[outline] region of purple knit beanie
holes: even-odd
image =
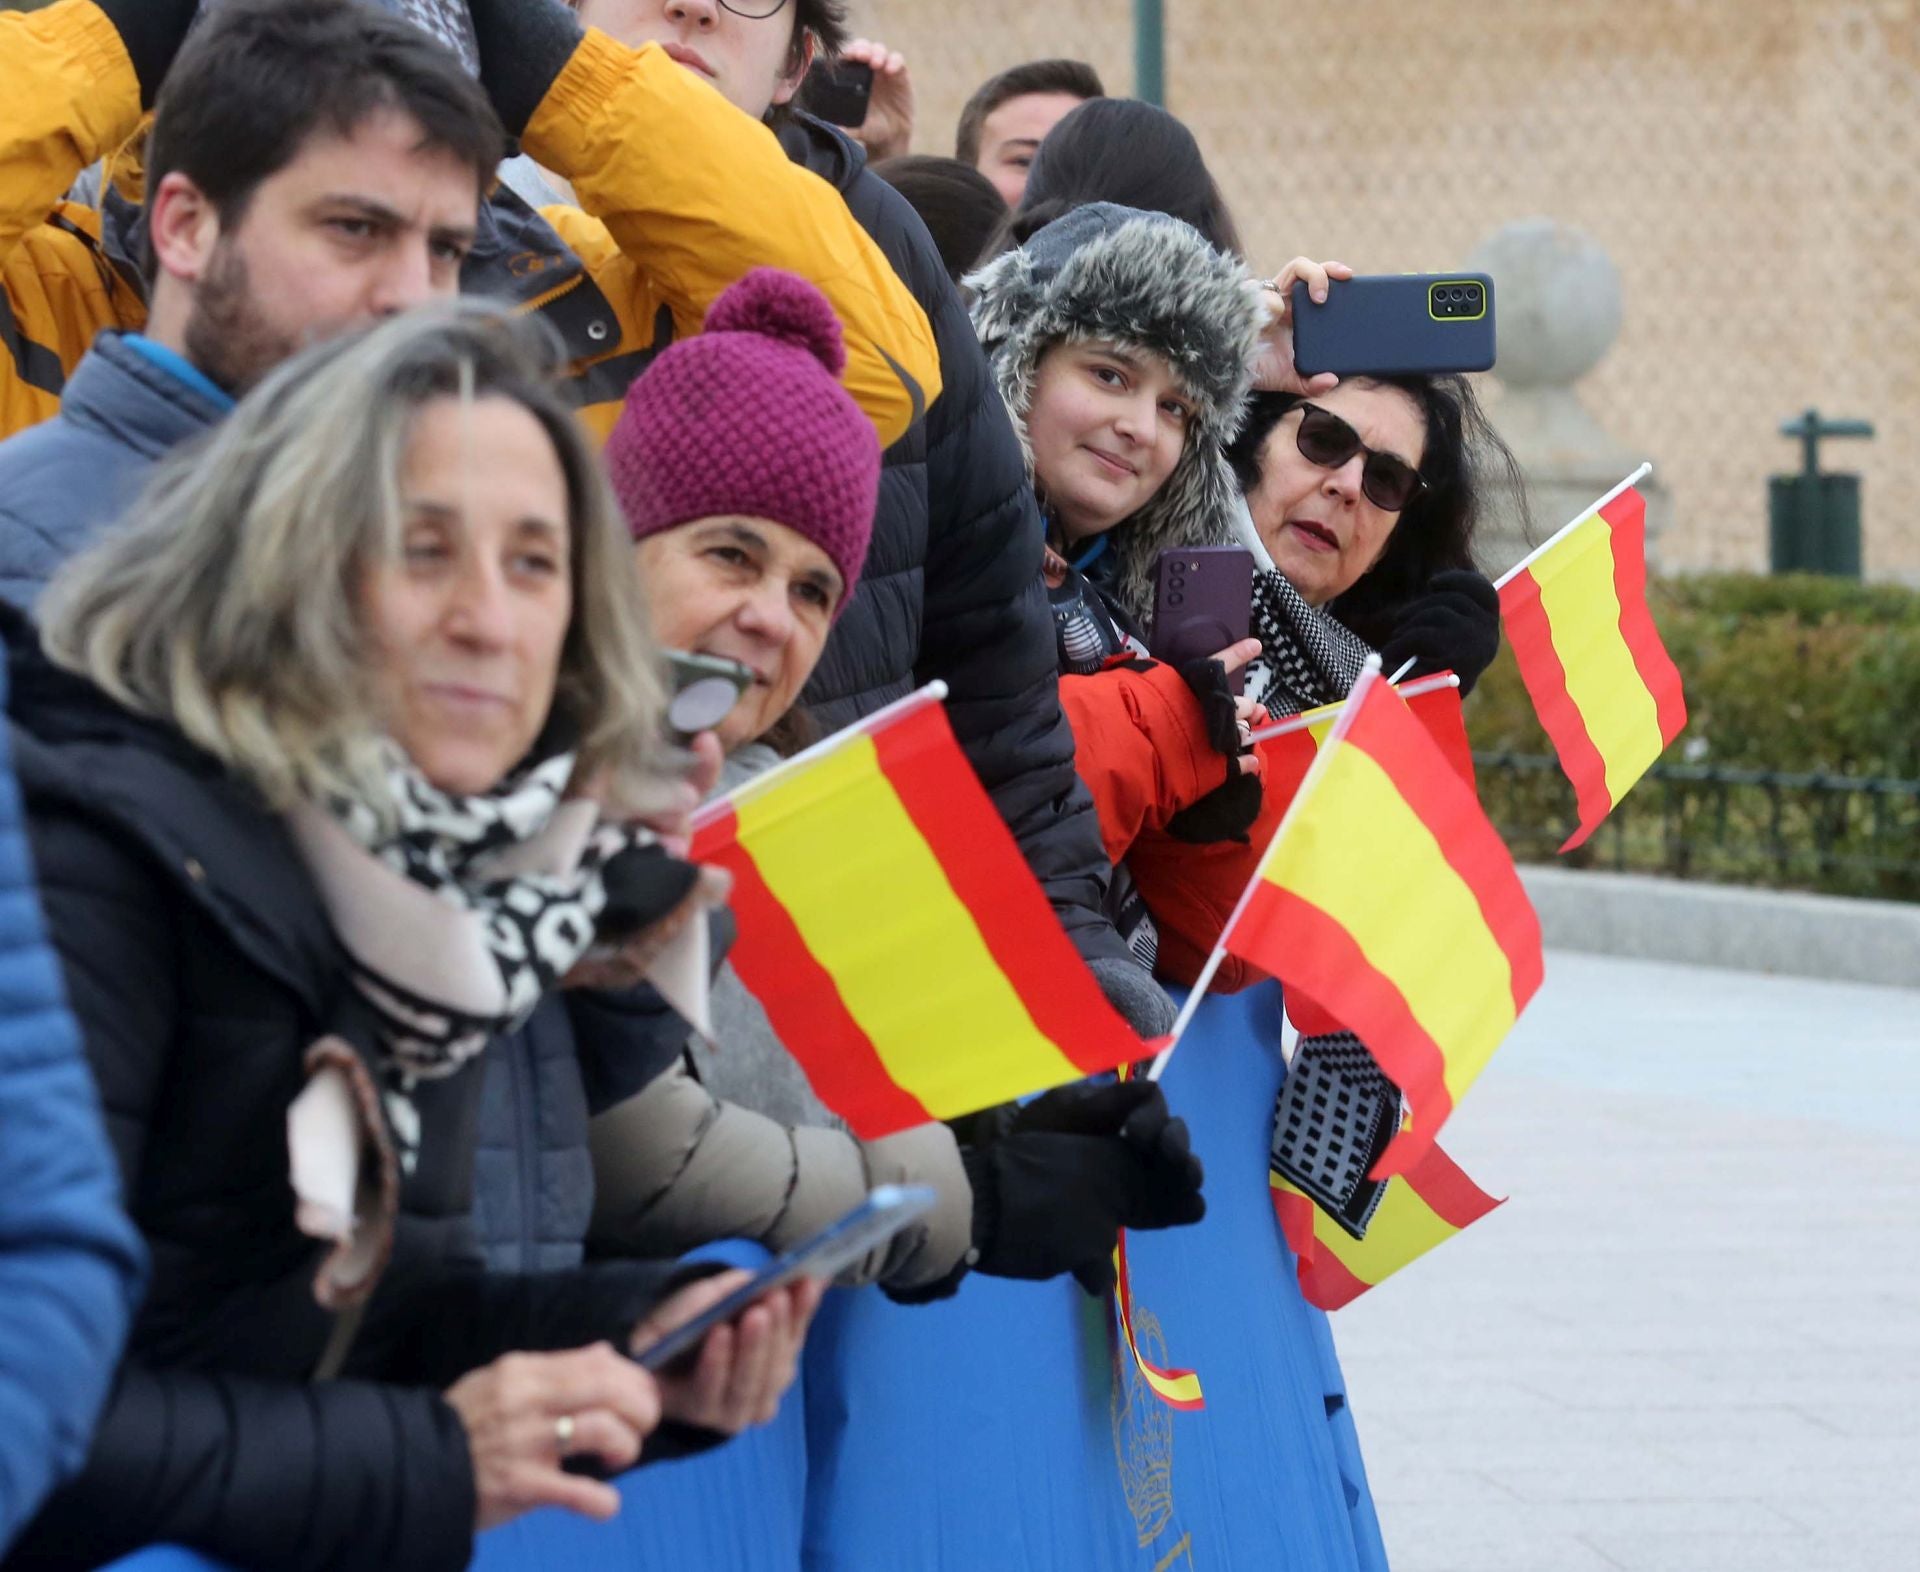
[[[760,267],[734,283],[712,304],[701,335],[672,345],[632,384],[605,450],[606,465],[635,540],[700,519],[728,515],[762,518],[788,526],[818,545],[838,566],[847,587],[835,614],[849,603],[868,549],[878,488],[880,452],[875,428],[838,380],[846,360],[841,327],[827,299],[810,283],[782,270]]]

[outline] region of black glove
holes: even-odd
[[[199,9],[199,0],[97,0],[100,8],[118,32],[137,75],[143,109],[152,107],[163,80]]]
[[[1185,1122],[1171,1116],[1157,1084],[1138,1080],[1104,1085],[1081,1084],[1054,1091],[1021,1108],[1000,1110],[976,1130],[985,1139],[961,1150],[974,1194],[973,1231],[976,1271],[1010,1278],[1043,1279],[1070,1271],[1091,1295],[1112,1291],[1112,1258],[1119,1228],[1154,1229],[1198,1222],[1205,1214],[1201,1162],[1192,1154]]]
[[[1216,659],[1193,659],[1176,668],[1200,705],[1208,743],[1228,759],[1230,775],[1237,772],[1237,762],[1243,751],[1236,708],[1237,696],[1231,686],[1223,663]]]
[[[1167,825],[1168,834],[1189,844],[1209,844],[1226,841],[1247,842],[1249,829],[1258,816],[1263,801],[1260,779],[1245,770],[1246,751],[1240,737],[1236,700],[1223,664],[1215,659],[1195,659],[1177,668],[1201,707],[1209,744],[1228,759],[1228,775],[1222,785],[1172,816]]]
[[[480,63],[480,79],[508,135],[517,140],[584,37],[584,30],[572,12],[557,0],[468,0]]]
[[[1384,670],[1390,677],[1410,657],[1431,671],[1451,670],[1461,678],[1461,695],[1467,695],[1499,651],[1500,613],[1498,592],[1484,576],[1471,569],[1455,569],[1436,574],[1423,594],[1402,607],[1392,632],[1380,650]]]
[[[1167,820],[1167,833],[1188,844],[1204,845],[1230,841],[1248,845],[1250,828],[1259,816],[1263,803],[1263,786],[1260,777],[1248,774],[1233,774],[1222,785]]]

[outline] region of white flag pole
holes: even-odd
[[[1585,508],[1572,520],[1495,581],[1496,590],[1501,589],[1557,544],[1567,534],[1590,516],[1598,512],[1626,490],[1634,486],[1653,470],[1649,461],[1643,464],[1629,476],[1591,505]]]
[[[873,732],[888,723],[933,703],[943,702],[949,691],[944,681],[936,680],[859,719],[832,735],[815,743],[723,796],[701,805],[692,816],[692,825],[696,830],[719,817],[746,797],[756,796],[857,736]]]
[[[1338,713],[1340,706],[1327,705],[1296,715],[1251,733],[1247,741],[1255,743],[1307,730]],[[1403,699],[1410,700],[1432,692],[1459,687],[1462,681],[1456,673],[1446,672],[1432,677],[1419,679],[1397,690]]]
[[[1227,954],[1226,941],[1263,879],[1266,863],[1335,753],[1334,744],[1343,739],[1369,689],[1380,679],[1382,664],[1377,653],[1368,657],[1365,668],[1340,709],[1326,743],[1322,745],[1228,919],[1216,943],[1177,1016],[1170,1033],[1170,1043],[1155,1057],[1146,1078],[1158,1082]]]

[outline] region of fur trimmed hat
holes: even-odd
[[[1192,226],[1169,216],[1097,202],[1075,209],[1036,232],[1023,247],[1003,254],[969,277],[974,325],[1032,470],[1026,420],[1040,359],[1055,344],[1100,341],[1148,352],[1167,361],[1195,406],[1184,451],[1168,480],[1142,510],[1116,527],[1117,594],[1130,613],[1145,623],[1151,616],[1155,560],[1172,545],[1235,544],[1238,490],[1223,450],[1240,426],[1265,316],[1259,285],[1242,262],[1213,248]]]

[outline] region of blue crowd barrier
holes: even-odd
[[[1277,987],[1271,985],[1204,1002],[1163,1080],[1171,1107],[1186,1118],[1207,1171],[1208,1217],[1199,1227],[1129,1236],[1136,1331],[1147,1357],[1200,1374],[1206,1409],[1174,1412],[1145,1388],[1115,1335],[1110,1310],[1067,1280],[1029,1285],[973,1276],[951,1302],[904,1309],[873,1293],[832,1295],[809,1342],[807,1361],[809,1508],[804,1563],[809,1572],[949,1572],[980,1567],[1126,1572],[1192,1566],[1288,1568],[1290,1572],[1373,1572],[1387,1565],[1325,1315],[1304,1304],[1268,1199],[1267,1156],[1274,1099],[1282,1078]]]
[[[1267,1196],[1266,1153],[1280,1080],[1278,989],[1271,985],[1204,1002],[1164,1081],[1207,1167],[1208,1218],[1198,1227],[1130,1238],[1137,1334],[1149,1358],[1199,1372],[1206,1409],[1176,1413],[1147,1392],[1115,1336],[1110,1309],[1067,1280],[1031,1285],[975,1276],[943,1304],[901,1308],[873,1290],[830,1294],[809,1340],[800,1379],[774,1424],[703,1456],[647,1467],[621,1479],[622,1515],[606,1526],[549,1510],[481,1536],[474,1572],[625,1572],[694,1566],[710,1572],[948,1572],[989,1566],[1014,1572],[1171,1572],[1191,1566],[1288,1568],[1290,1572],[1384,1572],[1387,1564],[1326,1316],[1304,1304]],[[201,1559],[155,1550],[120,1564],[124,1572],[224,1572]]]

